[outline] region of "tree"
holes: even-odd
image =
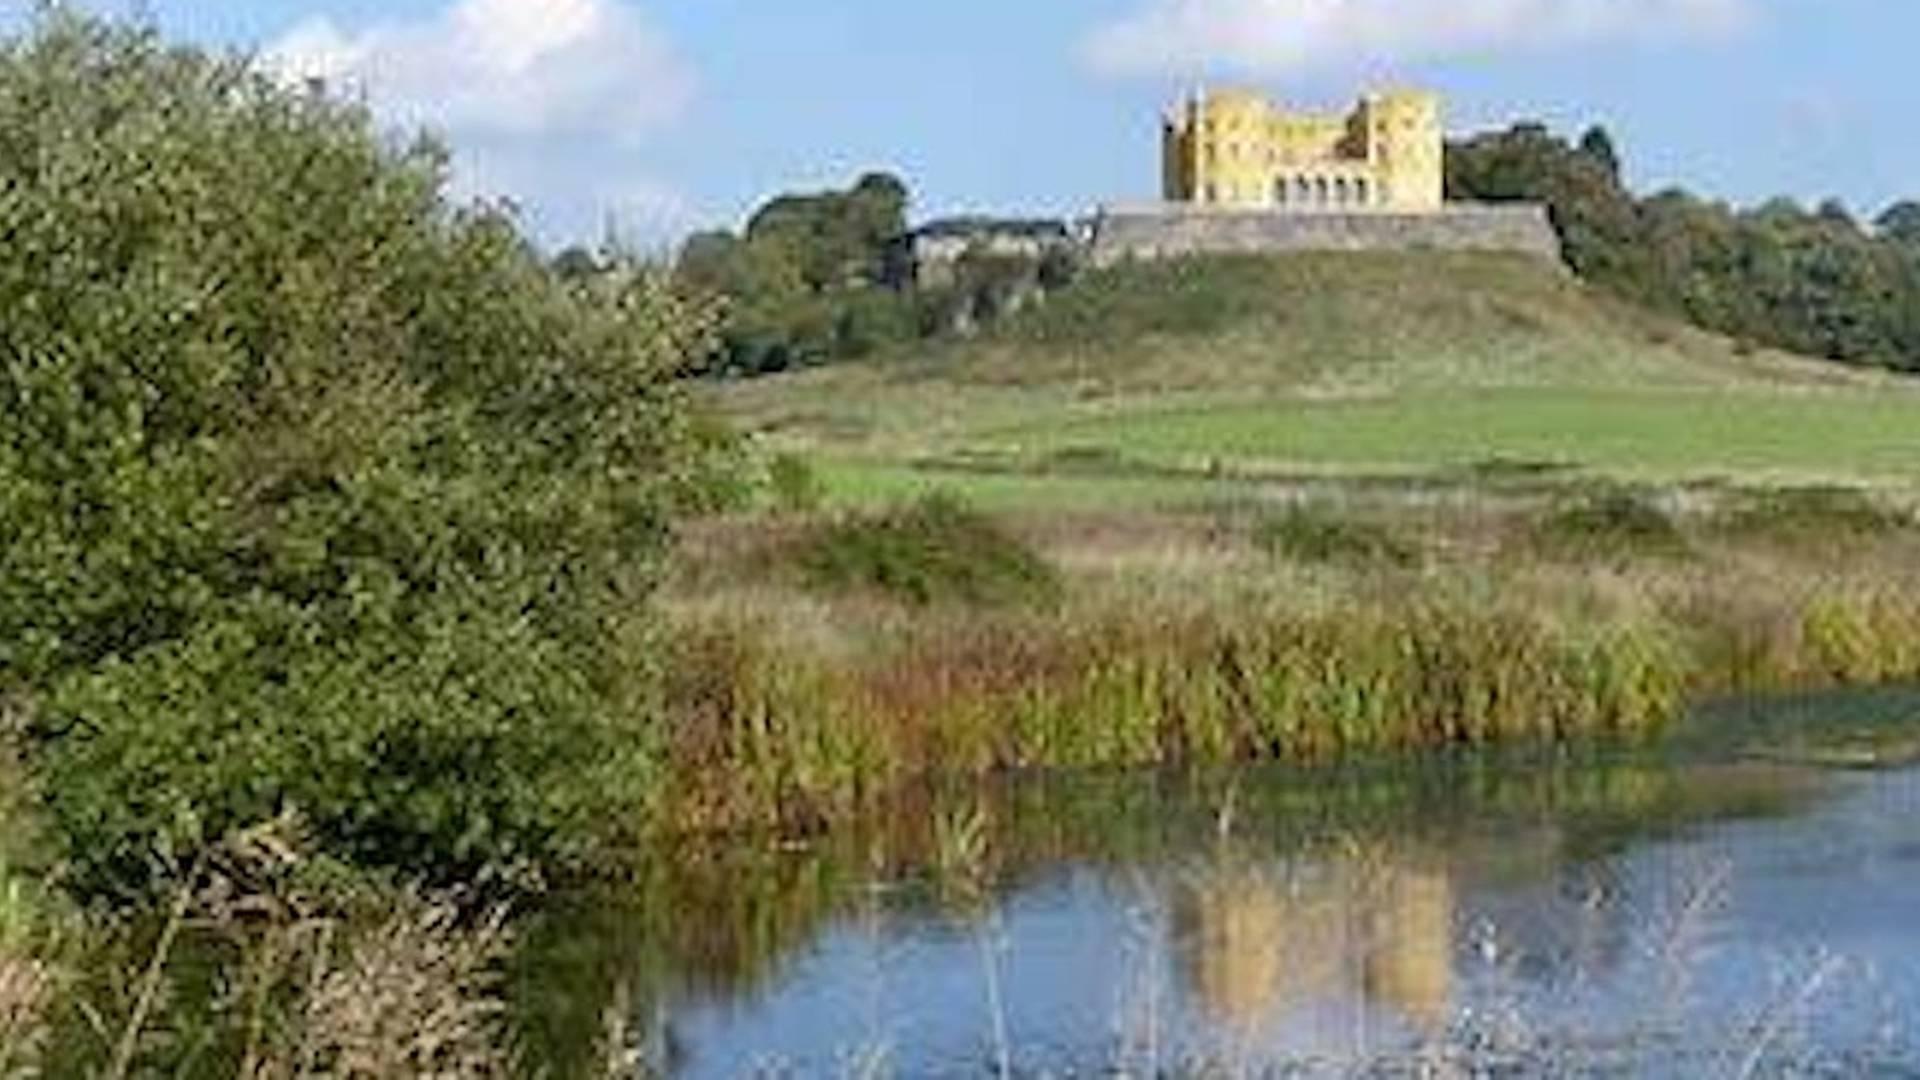
[[[1891,205],[1876,219],[1875,224],[1880,236],[1893,243],[1908,247],[1920,248],[1920,201],[1904,200]]]
[[[727,443],[685,406],[671,378],[706,341],[711,323],[643,268],[617,266],[579,286],[562,285],[503,211],[448,202],[446,154],[430,141],[394,142],[357,106],[271,84],[244,59],[166,45],[152,33],[52,13],[0,48],[0,188],[7,192],[9,237],[0,259],[0,445],[0,698],[28,712],[29,759],[79,886],[139,892],[229,830],[297,807],[335,856],[432,877],[465,877],[488,865],[562,869],[613,851],[645,825],[655,783],[645,602],[674,519],[728,490]]]
[[[887,173],[867,173],[848,190],[776,197],[753,212],[741,237],[725,231],[696,234],[682,247],[675,269],[677,279],[687,288],[724,298],[726,310],[722,348],[706,369],[713,373],[762,374],[867,354],[888,343],[916,336],[912,307],[884,285],[891,246],[905,232],[909,194],[903,182]]]
[[[1898,238],[1920,236],[1920,208],[1890,208],[1874,236],[1862,231],[1841,202],[1830,200],[1811,213],[1791,199],[1775,199],[1743,213],[1672,189],[1640,200],[1622,185],[1617,150],[1602,128],[1589,129],[1576,149],[1539,124],[1525,124],[1451,144],[1446,164],[1449,197],[1493,201],[1532,200],[1546,203],[1564,246],[1566,260],[1583,278],[1640,303],[1739,338],[1850,362],[1920,365],[1920,271]]]
[[[1449,145],[1445,163],[1448,198],[1496,202],[1533,201],[1546,203],[1562,240],[1567,263],[1582,275],[1636,297],[1646,294],[1650,275],[1643,252],[1636,242],[1640,226],[1636,202],[1620,181],[1617,159],[1610,164],[1592,153],[1574,148],[1539,123],[1520,123],[1503,132],[1485,134]]]
[[[1617,182],[1621,179],[1622,167],[1615,143],[1609,132],[1602,126],[1594,125],[1583,134],[1579,144],[1580,152],[1596,162]]]
[[[1850,231],[1858,230],[1858,223],[1843,201],[1837,198],[1829,198],[1822,201],[1816,211],[1816,216],[1826,224]]]
[[[605,271],[606,267],[601,259],[585,247],[574,245],[564,249],[555,256],[551,264],[554,273],[563,281],[576,282],[587,280]]]
[[[852,189],[807,195],[784,195],[771,200],[751,216],[745,233],[748,244],[783,248],[798,262],[809,287],[816,292],[874,284],[882,278],[886,243],[905,230],[906,187],[891,175],[873,173],[863,176]]]

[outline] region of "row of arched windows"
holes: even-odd
[[[1365,177],[1304,176],[1282,176],[1274,181],[1273,201],[1280,206],[1333,207],[1369,206],[1375,204],[1378,192],[1377,186]]]

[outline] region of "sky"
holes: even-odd
[[[512,197],[534,232],[552,244],[599,240],[611,230],[630,243],[662,247],[694,228],[733,225],[769,194],[842,185],[868,169],[893,169],[913,188],[918,219],[960,212],[1077,216],[1102,203],[1156,195],[1159,111],[1193,85],[1251,85],[1293,105],[1343,109],[1363,88],[1388,84],[1430,87],[1447,95],[1449,128],[1462,133],[1538,118],[1576,135],[1590,122],[1608,125],[1628,162],[1630,183],[1649,190],[1674,184],[1744,204],[1780,194],[1811,201],[1837,196],[1866,216],[1901,195],[1920,195],[1920,79],[1913,76],[1920,7],[1915,0],[69,0],[100,11],[151,18],[170,37],[256,53],[262,65],[289,78],[318,75],[364,96],[388,125],[439,130],[455,146],[460,194]],[[17,23],[32,0],[0,0],[0,23]]]

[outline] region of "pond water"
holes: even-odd
[[[1703,711],[1686,745],[1541,756],[1457,757],[1421,766],[1051,778],[925,797],[865,828],[808,846],[742,845],[676,854],[625,899],[583,901],[550,914],[527,952],[528,1039],[549,1047],[560,1072],[571,1049],[611,1038],[629,1059],[671,1076],[992,1076],[1018,1076],[1519,1075],[1920,1075],[1920,770],[1833,768],[1920,726],[1920,693],[1890,691]]]

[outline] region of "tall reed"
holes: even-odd
[[[683,829],[817,828],[920,776],[1039,769],[1293,761],[1492,743],[1653,736],[1674,722],[1691,698],[1920,679],[1920,539],[1903,515],[1864,501],[1731,495],[1681,513],[1704,496],[1605,490],[1510,506],[1366,503],[1358,495],[1283,514],[959,517],[968,529],[939,529],[941,556],[965,567],[1024,543],[1065,570],[1040,604],[888,599],[865,587],[826,592],[742,569],[770,563],[751,543],[707,544],[697,598],[677,597],[668,663],[670,824]],[[1805,542],[1827,519],[1844,561]]]
[[[978,611],[895,624],[890,639],[859,658],[807,646],[768,621],[710,616],[680,634],[672,767],[680,825],[692,827],[819,824],[908,779],[940,772],[977,773],[1026,768],[1091,768],[1263,760],[1312,761],[1353,754],[1531,738],[1652,733],[1675,717],[1689,675],[1665,628],[1627,623],[1572,627],[1517,609],[1472,610],[1417,600],[1402,607],[1366,606],[1316,614],[1277,609],[1178,613],[1119,608],[1053,613]]]
[[[54,940],[41,896],[17,861],[31,831],[29,821],[31,794],[28,778],[16,757],[13,732],[23,719],[17,706],[0,696],[0,1080],[37,1076],[50,1039],[45,1014],[57,986],[57,965],[52,957]]]

